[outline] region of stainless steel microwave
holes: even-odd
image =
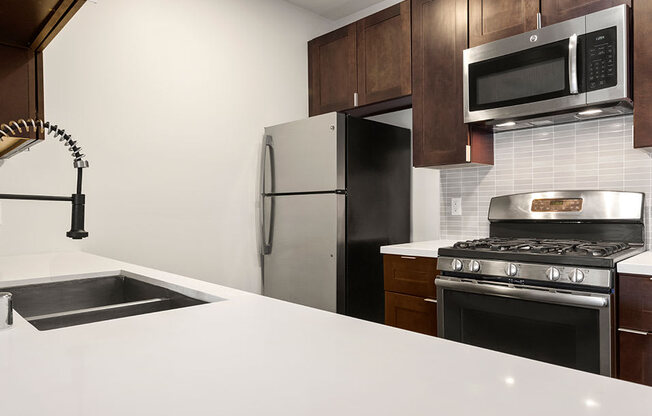
[[[632,112],[630,77],[630,67],[629,30],[630,10],[627,5],[622,5],[515,36],[485,44],[465,50],[463,55],[464,73],[464,123],[487,124],[497,130],[506,130],[576,121],[588,118],[608,116]]]

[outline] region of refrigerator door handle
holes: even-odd
[[[261,169],[261,204],[260,208],[261,224],[261,232],[262,254],[265,255],[270,254],[272,249],[274,220],[275,212],[275,199],[272,195],[270,198],[270,224],[268,234],[265,219],[265,197],[267,196],[266,189],[266,173],[267,169],[266,165],[267,155],[269,151],[271,184],[271,193],[275,192],[275,172],[274,151],[272,137],[271,135],[266,135],[264,140]]]

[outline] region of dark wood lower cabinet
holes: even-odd
[[[636,333],[619,331],[618,335],[619,343],[619,379],[647,385],[652,387],[652,334]]]
[[[618,311],[618,377],[624,380],[652,386],[652,276],[619,274],[617,279]]]
[[[389,292],[385,292],[385,323],[391,326],[412,331],[435,336],[437,335],[437,305],[434,299],[420,297]]]

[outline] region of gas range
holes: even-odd
[[[600,191],[562,191],[510,195],[493,198],[489,207],[490,237],[456,243],[451,247],[439,249],[438,268],[441,272],[434,281],[437,291],[437,334],[443,338],[604,375],[613,375],[612,351],[615,284],[617,262],[644,251],[644,195],[639,193]]]
[[[637,193],[597,191],[563,191],[512,195],[493,198],[489,209],[490,231],[491,237],[457,242],[451,247],[439,249],[439,269],[447,274],[458,274],[485,279],[540,286],[584,289],[589,288],[599,288],[603,291],[613,289],[616,263],[644,251],[643,194]]]

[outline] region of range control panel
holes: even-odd
[[[571,199],[536,199],[532,201],[531,210],[533,212],[581,212],[583,204],[583,199],[579,198],[573,198]]]
[[[587,91],[593,91],[605,88],[616,86],[617,84],[616,56],[617,52],[617,36],[616,27],[606,29],[590,33],[585,36],[586,64],[586,75]]]

